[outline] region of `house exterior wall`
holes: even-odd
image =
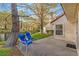
[[[60,19],[55,22],[54,23],[54,30],[56,30],[55,27],[57,24],[62,24],[63,26],[63,33],[64,31],[63,35],[56,35],[55,33],[54,38],[56,39],[60,39],[72,42],[76,42],[76,23],[72,23],[68,21],[65,15],[64,16],[60,18]]]
[[[51,24],[53,24],[54,32],[54,39],[60,39],[64,40],[66,35],[65,34],[65,25],[67,22],[67,20],[65,16],[62,16],[62,17],[53,23]],[[63,26],[63,35],[56,35],[56,31],[55,33],[56,29],[56,25],[60,25],[61,23]]]
[[[69,41],[77,43],[76,42],[76,23],[71,24],[68,20],[66,27],[65,25],[66,30],[65,28],[66,39]]]
[[[72,42],[76,42],[76,23],[72,23],[68,21],[65,15],[64,16],[60,18],[60,19],[55,22],[54,23],[54,27],[58,24],[63,24],[63,33],[64,31],[63,35],[56,35],[55,33],[54,37],[57,39],[60,39]],[[54,29],[56,30],[55,27]]]
[[[76,42],[76,23],[72,23],[68,21],[65,15],[63,16],[56,21],[51,24],[52,26],[49,25],[49,26],[53,31],[54,29],[54,39],[59,39],[64,40],[70,42]],[[61,24],[63,25],[63,35],[56,35],[55,32],[56,28],[55,30],[56,25],[58,25]],[[50,29],[49,28],[49,30],[50,30]]]

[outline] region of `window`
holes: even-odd
[[[62,24],[60,25],[56,25],[56,35],[63,35],[63,25]]]

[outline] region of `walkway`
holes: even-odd
[[[32,45],[29,53],[31,54],[29,55],[36,56],[77,56],[77,52],[76,49],[74,49],[66,47],[66,43],[68,42],[64,41],[55,39],[53,39],[50,37],[48,38],[47,38],[35,41],[34,42]]]

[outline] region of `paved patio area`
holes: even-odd
[[[48,37],[50,38],[41,39],[41,40],[34,41],[30,49],[29,50],[30,55],[35,56],[77,56],[77,53],[76,49],[74,49],[66,47],[66,43],[68,42],[62,40],[52,39],[52,37]]]

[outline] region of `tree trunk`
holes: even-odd
[[[43,32],[43,19],[41,17],[41,27],[40,25],[41,29],[40,28],[41,35]]]
[[[7,35],[8,34],[4,33],[5,41],[7,40]]]
[[[43,4],[40,4],[41,9],[40,14],[41,25],[40,28],[41,26],[41,31],[40,31],[42,35],[43,33]]]
[[[11,5],[12,13],[12,30],[10,34],[9,33],[9,37],[7,41],[7,45],[8,47],[12,47],[15,46],[18,38],[19,26],[19,19],[17,10],[16,5],[16,3],[12,3]]]

